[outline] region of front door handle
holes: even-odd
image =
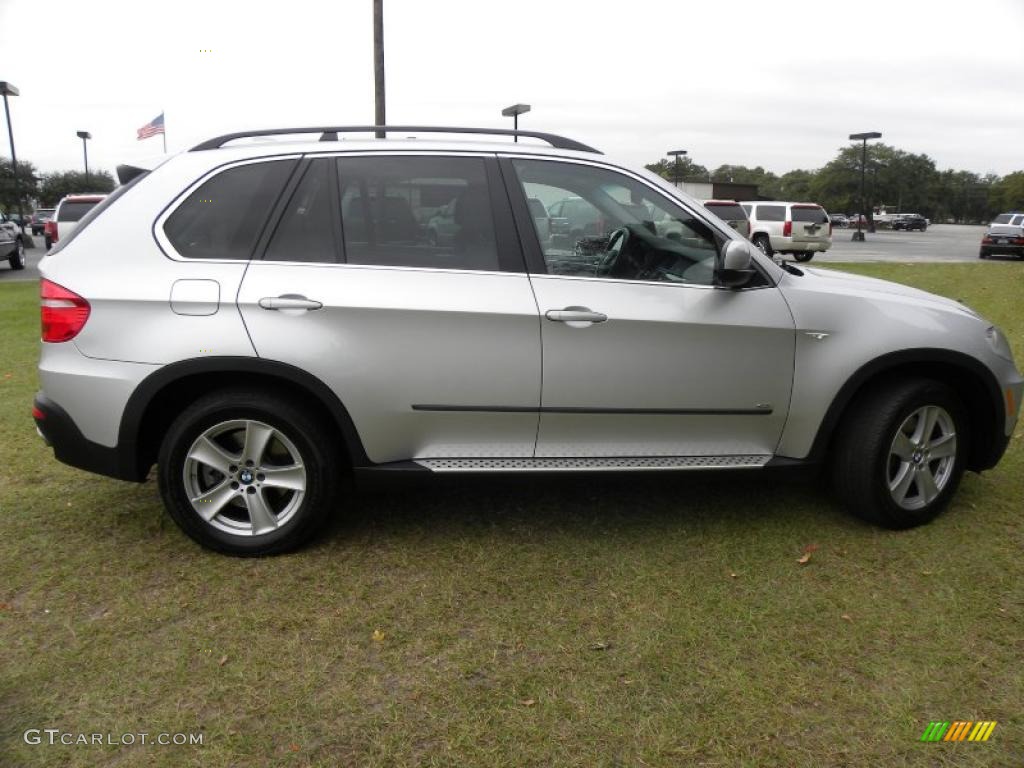
[[[571,306],[561,310],[549,310],[545,313],[545,317],[549,320],[558,322],[575,323],[597,323],[604,322],[608,319],[606,315],[602,313],[593,311],[585,307]]]
[[[317,301],[308,299],[302,296],[290,295],[284,295],[276,297],[265,297],[260,299],[258,303],[261,308],[269,310],[316,310],[322,308],[322,303]]]

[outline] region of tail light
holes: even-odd
[[[833,232],[833,224],[831,220],[829,220],[828,227],[828,237],[832,238]]]
[[[76,336],[83,328],[90,314],[90,306],[87,300],[75,293],[57,284],[42,278],[40,284],[42,341],[55,343],[68,341]]]
[[[992,238],[988,235],[984,235],[982,239],[982,243],[985,244],[992,244],[993,242]]]
[[[49,237],[52,243],[56,243],[58,239],[57,228],[57,224],[55,220],[50,220],[44,223],[44,234]]]
[[[792,220],[785,220],[783,228],[783,236],[788,237],[792,235]]]

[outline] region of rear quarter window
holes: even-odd
[[[785,221],[785,206],[779,205],[760,205],[756,207],[756,218],[763,221]]]
[[[293,159],[252,163],[223,170],[199,186],[177,207],[164,224],[164,232],[177,253],[186,258],[242,260],[249,259],[287,180],[298,161]]]
[[[1011,214],[1000,214],[994,219],[993,224],[1006,224],[1010,223],[1012,218]]]

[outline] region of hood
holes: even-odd
[[[801,282],[799,287],[829,293],[840,293],[848,295],[861,295],[869,298],[881,296],[906,299],[910,302],[961,313],[982,320],[979,314],[961,302],[897,283],[830,269],[809,268],[801,266],[804,276],[792,278]],[[808,280],[810,284],[805,286],[802,281]]]

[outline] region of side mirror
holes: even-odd
[[[753,254],[752,250],[754,246],[750,242],[741,240],[730,240],[726,244],[721,257],[721,265],[716,273],[718,284],[728,288],[739,288],[747,284],[755,272],[752,268]]]

